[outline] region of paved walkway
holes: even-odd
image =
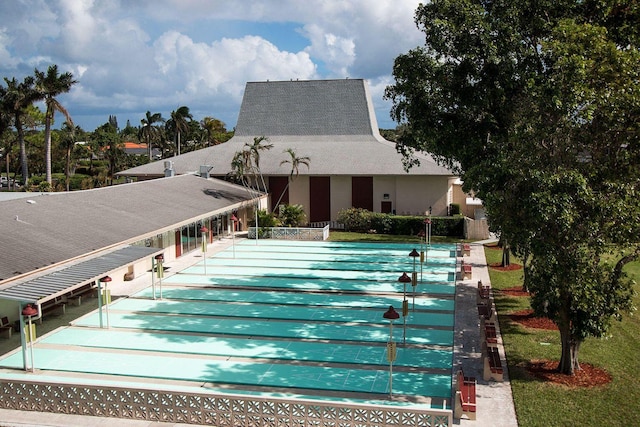
[[[477,281],[481,279],[484,284],[490,283],[482,242],[472,244],[471,256],[465,257],[465,262],[473,265],[473,280],[458,282],[456,298],[454,366],[462,366],[467,376],[475,376],[477,380],[477,401],[478,409],[476,421],[464,419],[453,421],[457,425],[473,427],[511,427],[517,424],[507,369],[505,369],[505,382],[487,382],[482,380],[482,362],[480,352],[480,336],[476,305]],[[186,427],[186,424],[167,423],[59,414],[6,410],[0,409],[0,427],[84,427],[88,425],[99,427],[128,427],[165,426]],[[145,274],[132,281],[111,286],[113,296],[128,296],[148,287],[149,277]],[[201,260],[202,254],[196,251],[168,264],[167,276],[186,268]],[[228,238],[212,243],[209,248],[209,256],[232,245],[232,239]],[[500,353],[505,367],[504,352],[500,340]],[[61,319],[61,325],[66,321]]]
[[[483,242],[477,242],[471,245],[471,256],[464,257],[465,263],[473,266],[472,280],[458,282],[456,297],[454,359],[454,366],[462,366],[466,376],[475,376],[477,380],[477,419],[473,421],[465,418],[456,421],[462,426],[475,427],[517,427],[517,422],[511,389],[502,341],[497,323],[498,346],[504,369],[504,382],[484,381],[482,377],[483,362],[481,357],[480,328],[476,305],[477,299],[477,284],[480,279],[484,285],[491,284],[484,251]]]

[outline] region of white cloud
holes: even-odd
[[[412,17],[419,1],[407,0],[307,0],[257,0],[250,2],[223,0],[141,0],[137,1],[63,0],[22,0],[18,2],[0,1],[0,16],[4,17],[0,29],[0,76],[21,78],[35,68],[44,69],[54,62],[63,71],[72,71],[80,83],[62,99],[76,120],[83,115],[104,115],[103,124],[110,113],[121,116],[132,115],[132,124],[138,124],[140,118],[134,115],[149,110],[167,113],[180,105],[218,117],[231,126],[235,124],[243,90],[247,81],[353,77],[369,79],[380,125],[388,124],[389,105],[381,100],[384,87],[393,82],[390,76],[394,58],[423,42],[423,36],[415,27]],[[269,38],[268,30],[283,31],[295,27],[296,48],[286,44],[287,34]],[[219,28],[234,28],[233,35],[227,37]],[[252,22],[262,30],[252,31]],[[92,130],[93,124],[83,125]]]
[[[211,44],[195,43],[188,37],[174,31],[162,35],[154,44],[155,58],[158,69],[164,76],[165,80],[173,82],[175,87],[181,87],[180,94],[186,99],[198,99],[219,94],[231,95],[235,101],[239,101],[246,82],[256,80],[300,78],[313,78],[315,74],[315,67],[307,53],[291,53],[279,50],[276,46],[259,37],[249,36],[239,39],[224,39]]]
[[[323,28],[315,24],[305,26],[303,33],[310,39],[311,44],[306,50],[311,56],[323,61],[334,76],[344,77],[349,75],[349,67],[356,61],[355,44],[352,38],[347,38],[339,36],[330,32],[326,32]]]

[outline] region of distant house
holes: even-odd
[[[146,143],[138,143],[129,141],[125,141],[123,149],[126,154],[135,155],[139,155],[148,156],[148,148]],[[161,151],[156,148],[152,148],[152,159],[159,159],[161,156]]]
[[[451,203],[463,203],[466,199],[454,174],[448,169],[437,164],[428,154],[415,153],[420,164],[407,171],[403,168],[402,156],[397,152],[395,144],[386,140],[380,135],[367,82],[363,79],[247,82],[234,136],[229,142],[127,170],[118,174],[144,180],[175,174],[192,173],[205,170],[210,176],[224,178],[232,171],[231,163],[234,156],[257,137],[267,137],[273,148],[260,154],[260,167],[268,186],[271,210],[279,203],[302,204],[311,223],[335,221],[340,210],[352,207],[364,208],[376,212],[403,214],[424,214],[429,211],[434,215],[448,215]],[[309,167],[302,165],[293,177],[287,149],[292,149],[298,157],[309,157]]]

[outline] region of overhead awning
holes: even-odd
[[[133,264],[141,260],[164,252],[167,249],[138,246],[128,246],[118,250],[90,259],[22,283],[0,290],[0,299],[13,300],[28,303],[42,304],[47,301],[63,295],[83,286],[126,266]]]

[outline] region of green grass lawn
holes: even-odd
[[[529,375],[525,368],[529,360],[542,359],[559,360],[561,351],[559,333],[555,331],[527,329],[509,320],[507,314],[530,307],[528,298],[500,295],[499,290],[522,285],[523,270],[501,272],[490,268],[490,276],[500,323],[519,426],[523,427],[542,426],[589,426],[606,425],[627,426],[640,424],[640,388],[638,377],[640,373],[640,341],[638,337],[640,330],[640,320],[638,316],[626,315],[623,321],[614,323],[607,338],[589,338],[582,344],[579,355],[581,363],[588,363],[606,370],[613,377],[609,385],[592,388],[572,388],[543,382]],[[485,253],[489,264],[501,262],[501,250],[486,248]],[[638,281],[640,277],[640,263],[634,262],[626,266],[626,271]],[[636,294],[634,301],[636,307],[640,304],[640,299]],[[636,291],[640,290],[636,283]]]
[[[329,240],[332,241],[359,242],[375,242],[398,243],[409,243],[414,242],[418,244],[421,242],[421,238],[417,236],[396,235],[382,234],[368,234],[352,232],[337,231],[331,230]],[[464,241],[460,238],[437,236],[432,236],[431,241],[433,243],[456,243]]]

